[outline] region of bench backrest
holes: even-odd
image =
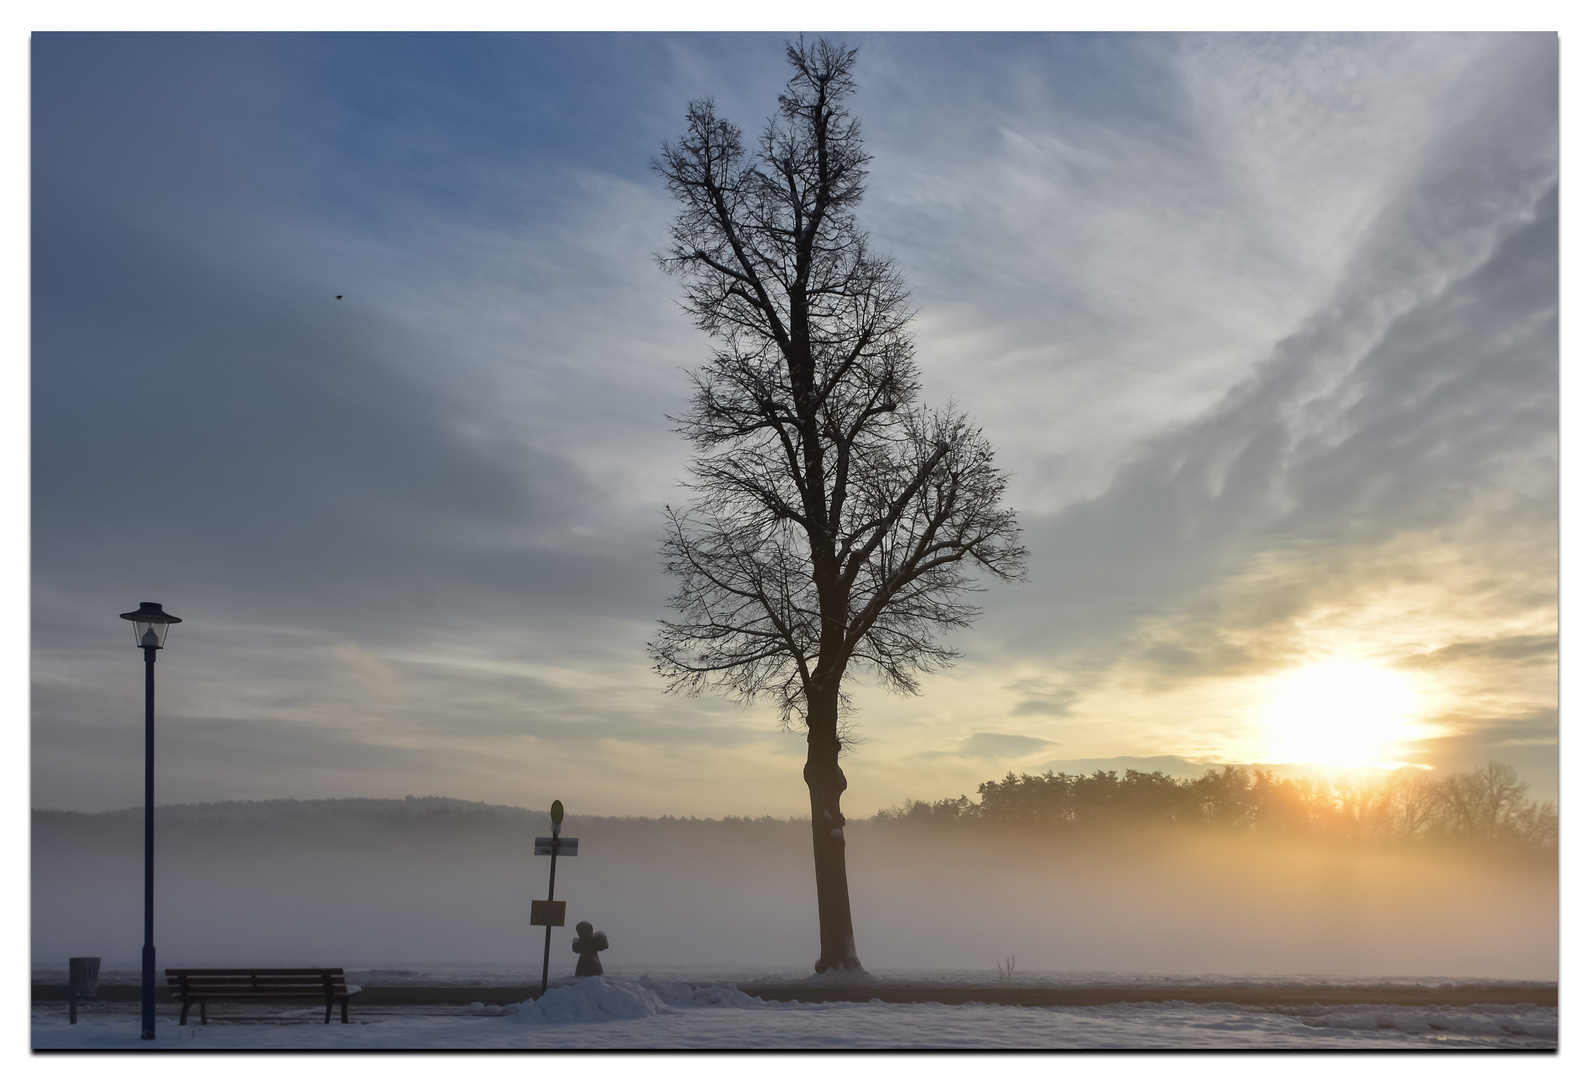
[[[171,992],[192,996],[205,994],[256,997],[312,996],[346,994],[348,985],[342,968],[256,969],[165,969]]]

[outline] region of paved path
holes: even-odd
[[[1533,984],[1458,984],[1430,987],[1319,984],[1155,986],[1133,985],[1040,986],[916,984],[882,981],[852,986],[746,982],[737,984],[741,991],[768,1001],[924,1003],[960,1004],[973,1003],[1028,1006],[1091,1006],[1135,1002],[1225,1003],[1262,1006],[1346,1005],[1463,1006],[1481,1004],[1557,1006],[1557,986]],[[539,996],[539,983],[532,986],[488,986],[442,985],[366,986],[352,1000],[351,1007],[466,1006],[477,1001],[489,1006],[517,1003]],[[104,1004],[140,1001],[139,986],[101,985],[96,1000]],[[66,985],[33,984],[33,1002],[66,1002]],[[171,1001],[163,991],[157,997],[162,1007]]]

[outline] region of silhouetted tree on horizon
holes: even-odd
[[[665,566],[681,583],[672,604],[681,617],[663,623],[649,650],[673,692],[719,687],[747,702],[771,698],[784,725],[804,724],[820,931],[818,970],[859,970],[849,903],[841,797],[847,785],[840,763],[848,701],[842,685],[853,668],[869,671],[898,692],[918,692],[917,675],[947,666],[956,654],[939,640],[943,631],[968,625],[978,610],[964,599],[975,566],[1004,581],[1021,578],[1025,553],[988,442],[960,411],[920,407],[906,287],[890,259],[873,253],[854,219],[869,159],[844,101],[853,91],[854,49],[802,41],[786,48],[793,71],[775,116],[748,153],[739,129],[716,115],[711,100],[691,103],[686,134],[654,163],[681,208],[662,267],[685,281],[684,306],[716,345],[713,357],[695,372],[692,409],[675,423],[694,446],[690,506],[668,510]]]

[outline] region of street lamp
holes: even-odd
[[[145,790],[144,869],[144,942],[142,952],[142,1039],[155,1039],[155,949],[153,941],[153,913],[154,731],[154,668],[156,651],[162,648],[169,626],[182,620],[163,611],[161,603],[142,602],[136,612],[122,613],[119,617],[134,622],[135,642],[144,651],[145,665]]]

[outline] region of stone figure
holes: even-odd
[[[605,932],[593,932],[593,925],[587,921],[581,921],[576,926],[577,938],[571,943],[573,951],[579,955],[575,973],[576,977],[596,976],[603,974],[603,967],[597,954],[610,946]]]

